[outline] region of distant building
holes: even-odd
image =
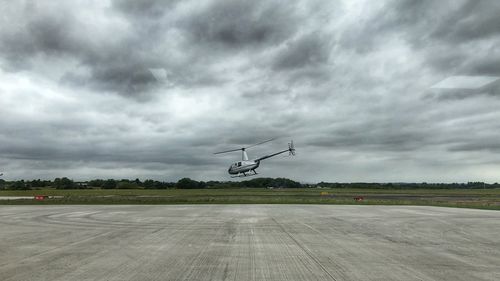
[[[76,186],[79,188],[88,188],[88,182],[75,182]]]

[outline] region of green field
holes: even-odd
[[[313,188],[289,189],[264,189],[250,188],[248,189],[194,189],[190,190],[180,189],[155,190],[145,189],[95,189],[61,190],[51,189],[16,191],[6,190],[0,191],[0,197],[15,196],[33,196],[37,195],[62,196],[62,198],[51,198],[39,201],[31,199],[7,200],[0,200],[0,204],[348,204],[371,205],[424,205],[492,209],[500,209],[500,189],[411,189],[407,190],[395,189],[317,189]],[[363,197],[363,201],[355,201],[354,197]]]

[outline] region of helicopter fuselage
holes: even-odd
[[[229,175],[230,174],[239,174],[247,172],[254,170],[259,167],[260,163],[260,161],[250,160],[241,160],[243,161],[236,162],[231,165],[228,170]]]

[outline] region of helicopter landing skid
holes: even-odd
[[[252,170],[253,174],[248,174],[245,172],[237,174],[239,175],[231,176],[231,178],[245,177],[252,176],[259,174],[254,170]]]

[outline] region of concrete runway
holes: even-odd
[[[430,207],[375,206],[279,205],[173,205],[152,206],[139,205],[135,206],[0,206],[0,280],[246,280],[500,280],[500,212],[479,210]]]

